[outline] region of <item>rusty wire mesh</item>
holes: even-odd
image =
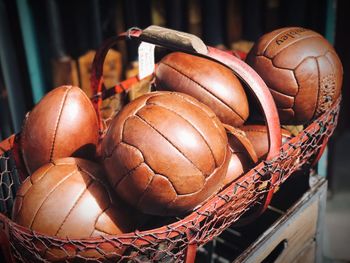
[[[217,236],[230,225],[235,222],[251,207],[259,203],[264,196],[271,188],[280,185],[297,169],[309,169],[310,165],[322,146],[332,134],[336,126],[339,109],[339,100],[335,105],[312,123],[296,137],[292,139],[281,147],[280,154],[270,161],[260,163],[239,179],[224,189],[195,211],[173,223],[154,229],[146,231],[141,231],[115,236],[102,236],[98,238],[74,239],[63,239],[37,233],[16,224],[10,220],[12,202],[19,183],[14,162],[11,156],[11,150],[4,152],[0,152],[0,173],[1,177],[0,202],[1,211],[0,220],[3,230],[8,233],[12,254],[17,260],[25,262],[44,262],[48,260],[66,262],[143,262],[147,261],[160,262],[180,262],[184,260],[186,249],[191,242],[199,245],[203,245]],[[274,185],[270,184],[272,175],[277,175],[278,179]]]

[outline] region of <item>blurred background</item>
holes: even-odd
[[[73,84],[82,88],[88,95],[92,96],[89,83],[91,64],[95,51],[104,39],[122,32],[133,26],[144,28],[152,24],[163,26],[195,34],[203,39],[206,44],[224,49],[248,52],[253,43],[264,33],[284,26],[301,26],[317,31],[328,39],[335,47],[344,66],[344,78],[342,107],[338,127],[329,145],[327,158],[324,158],[320,172],[329,179],[329,197],[327,209],[324,249],[325,258],[332,262],[350,262],[350,222],[350,156],[348,152],[350,145],[349,119],[350,115],[349,86],[350,40],[348,32],[348,15],[350,10],[346,0],[210,0],[76,0],[0,0],[0,140],[4,139],[15,132],[19,132],[25,115],[42,96],[55,87],[65,84]],[[137,45],[121,42],[108,55],[105,67],[105,80],[111,85],[137,73]]]

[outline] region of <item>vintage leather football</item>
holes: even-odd
[[[290,124],[295,125],[307,123],[317,117],[328,109],[337,99],[340,95],[341,91],[343,70],[341,62],[334,49],[328,41],[321,35],[308,29],[297,27],[290,27],[276,30],[262,36],[250,51],[247,57],[247,63],[253,67],[264,80],[269,88],[275,100],[280,116],[281,124]]]
[[[80,88],[71,86],[61,86],[48,93],[33,109],[27,117],[24,123],[21,135],[21,150],[23,158],[28,174],[32,174],[38,168],[54,159],[72,156],[90,159],[94,157],[99,135],[99,128],[97,116],[90,100]]]
[[[251,169],[254,165],[254,164],[258,162],[258,159],[253,146],[249,139],[246,137],[245,133],[238,129],[228,125],[224,125],[227,132],[228,141],[230,148],[231,155],[229,164],[226,176],[223,184],[227,185],[232,182],[245,173]]]
[[[112,234],[118,234],[133,231],[135,228],[130,208],[124,202],[118,201],[111,194],[103,176],[105,176],[101,166],[90,161],[77,158],[68,157],[56,160],[41,167],[38,170],[25,180],[17,192],[12,217],[15,222],[32,230],[51,236],[75,238],[82,238]]]
[[[113,120],[102,142],[102,151],[105,167],[109,180],[115,191],[119,195],[126,201],[144,213],[156,215],[177,215],[193,209],[218,191],[226,174],[229,158],[229,152],[226,133],[221,123],[215,115],[212,110],[192,97],[182,93],[162,91],[150,93],[142,96],[131,102],[120,111]]]
[[[209,59],[181,52],[175,52],[169,54],[159,62],[155,72],[155,84],[157,90],[165,90],[182,92],[192,96],[200,101],[210,107],[222,122],[234,126],[240,126],[245,122],[249,114],[249,108],[246,94],[240,82],[230,69],[220,64]]]
[[[268,152],[269,146],[267,130],[267,127],[264,125],[245,125],[239,128],[245,133],[245,134],[252,144],[259,160],[261,161],[261,160],[265,159]],[[285,129],[281,128],[282,140],[282,144],[286,143],[288,141],[292,138],[292,134],[288,131]]]

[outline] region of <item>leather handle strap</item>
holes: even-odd
[[[207,47],[202,40],[195,35],[179,31],[161,27],[159,26],[151,25],[142,31],[141,35],[139,36],[140,40],[154,44],[166,47],[173,50],[183,51],[191,53],[207,54]]]

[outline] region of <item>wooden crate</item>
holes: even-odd
[[[322,247],[321,243],[322,239],[323,220],[325,213],[325,207],[327,188],[327,181],[316,175],[310,178],[307,174],[300,172],[289,179],[281,188],[274,198],[268,210],[258,219],[253,223],[244,227],[231,227],[225,231],[216,239],[199,250],[196,262],[223,262],[245,262],[249,263],[266,262],[279,262],[283,263],[294,262],[322,262]]]

